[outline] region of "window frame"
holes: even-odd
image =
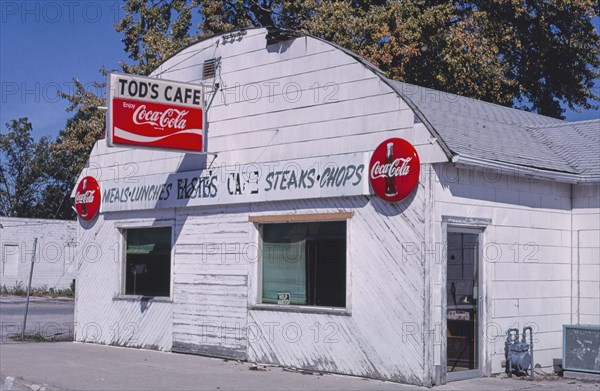
[[[346,316],[351,316],[352,312],[352,283],[352,253],[351,248],[352,222],[353,212],[337,212],[335,213],[301,214],[287,215],[269,215],[249,216],[249,222],[252,227],[252,231],[254,234],[254,243],[257,243],[256,252],[256,259],[254,271],[254,286],[250,286],[249,310],[326,314],[330,314]],[[287,305],[262,303],[263,277],[263,227],[266,225],[292,223],[301,224],[306,223],[335,222],[342,221],[346,223],[346,251],[345,258],[346,278],[345,307],[332,307],[312,305]]]
[[[117,225],[117,229],[119,238],[118,245],[118,259],[119,265],[118,270],[119,276],[117,280],[118,282],[117,294],[113,298],[113,300],[138,301],[148,301],[146,300],[157,301],[172,302],[174,285],[173,272],[175,252],[175,224],[173,220],[163,221],[158,222],[154,221],[148,222],[140,222],[129,224],[121,224]],[[137,229],[151,229],[154,228],[171,228],[171,234],[170,268],[169,279],[169,296],[159,296],[137,295],[126,294],[127,250],[127,231]]]

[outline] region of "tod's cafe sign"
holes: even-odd
[[[107,142],[109,146],[129,146],[155,148],[201,153],[205,152],[204,99],[202,87],[199,85],[138,76],[110,73],[108,79],[108,99]]]
[[[97,213],[147,209],[231,204],[330,197],[366,195],[371,194],[370,187],[381,198],[389,202],[400,201],[412,193],[418,182],[420,166],[419,158],[413,146],[403,139],[394,138],[383,141],[372,153],[359,153],[286,161],[217,167],[198,171],[135,177],[124,180],[112,179],[98,181],[90,176],[83,178],[76,188],[75,207],[81,220],[92,220]],[[204,152],[205,140],[203,93],[201,87],[197,85],[112,73],[109,77],[109,109],[107,125],[108,145],[165,149],[189,152]]]

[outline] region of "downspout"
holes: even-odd
[[[574,190],[575,184],[571,184],[570,199],[571,213],[570,217],[571,233],[571,285],[571,316],[570,318],[571,324],[580,324],[581,279],[581,273],[580,269],[581,267],[580,234],[581,230],[575,230],[573,211],[574,213]],[[573,252],[573,246],[576,246],[574,254]]]
[[[570,324],[573,324],[574,312],[574,273],[574,264],[573,245],[574,239],[573,234],[574,236],[573,215],[574,188],[574,186],[572,183],[570,186],[570,221],[571,247],[570,258],[571,264],[570,287],[570,300],[571,304],[570,315]]]
[[[574,217],[573,215],[574,211],[574,200],[575,198],[574,193],[576,184],[571,184],[570,188],[570,206],[571,212],[570,216],[571,234],[571,282],[570,286],[571,298],[571,315],[570,320],[571,324],[580,324],[581,279],[581,273],[580,269],[581,267],[580,234],[581,230],[575,230]],[[575,246],[575,253],[573,253],[573,246]]]
[[[580,230],[577,230],[577,255],[576,253],[577,259],[577,323],[579,326],[580,322],[580,299],[581,295],[580,288],[581,287],[580,280],[581,282],[580,275]]]

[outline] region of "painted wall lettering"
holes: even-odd
[[[132,185],[116,179],[102,181],[102,212],[208,205],[218,205],[254,202],[362,195],[369,194],[369,186],[364,174],[366,169],[369,156],[365,152],[338,156],[231,166],[225,165],[208,170],[136,177],[136,184]]]

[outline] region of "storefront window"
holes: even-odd
[[[126,241],[125,294],[131,295],[154,296],[170,296],[171,254],[171,227],[162,227],[158,228],[140,228],[123,230]]]
[[[262,303],[275,304],[307,305],[331,307],[346,307],[346,221],[328,222],[266,224],[262,226]]]

